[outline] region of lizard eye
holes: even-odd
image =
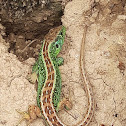
[[[56,48],[60,47],[58,46],[60,45],[56,44]]]

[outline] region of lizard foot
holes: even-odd
[[[38,77],[36,73],[37,72],[33,72],[33,73],[28,75],[27,78],[27,79],[30,83],[35,84],[35,88],[37,92],[38,86],[38,82],[37,84],[38,80]]]
[[[33,84],[37,81],[38,81],[38,78],[36,72],[32,72],[34,73],[28,75],[27,78],[29,82]]]
[[[72,104],[69,100],[68,98],[63,98],[61,102],[59,103],[58,107],[58,111],[61,110],[63,110],[65,108],[67,110],[73,109],[72,108]]]
[[[36,117],[42,117],[41,112],[38,106],[32,105],[31,104],[28,108],[28,112],[22,112],[18,110],[16,110],[18,113],[22,115],[22,118],[21,118],[16,126],[18,126],[23,120],[27,120],[28,121],[27,126],[32,122],[34,122],[32,121],[38,118]]]

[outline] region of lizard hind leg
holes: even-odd
[[[59,111],[64,109],[65,108],[67,110],[71,110],[72,108],[72,104],[68,98],[63,98],[59,103],[57,107],[57,110],[55,111]]]
[[[28,112],[24,111],[24,112],[17,110],[16,111],[23,116],[21,117],[23,118],[21,118],[16,126],[17,126],[24,120],[28,121],[27,126],[35,120],[36,120],[38,116],[39,118],[42,117],[41,112],[38,106],[32,105],[31,104],[28,108]]]

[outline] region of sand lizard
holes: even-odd
[[[27,112],[19,113],[23,114],[23,119],[25,119],[31,122],[38,116],[39,117],[44,116],[44,118],[49,126],[66,126],[66,124],[63,124],[58,117],[56,113],[58,112],[60,105],[61,84],[61,77],[60,72],[58,66],[62,65],[63,63],[63,58],[61,57],[56,58],[61,49],[64,42],[65,34],[66,30],[64,26],[60,26],[58,27],[49,31],[49,32],[45,37],[45,39],[40,52],[38,60],[33,67],[32,74],[34,76],[33,81],[39,80],[38,81],[37,100],[37,106],[30,106],[27,114]],[[83,66],[84,58],[84,42],[85,34],[83,37],[80,54],[80,67],[85,87],[88,97],[88,103],[89,103],[87,112],[83,120],[76,125],[77,126],[87,126],[92,118],[94,105],[91,88],[89,84],[89,82],[86,78],[86,76],[85,71]],[[64,105],[65,107],[65,102]],[[41,114],[42,112],[42,116]]]

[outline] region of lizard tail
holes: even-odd
[[[84,52],[85,48],[84,50],[85,41],[87,30],[87,26],[86,26],[84,31],[81,45],[80,54],[80,69],[82,76],[83,81],[85,90],[88,98],[88,108],[85,116],[83,120],[79,123],[78,124],[77,126],[79,125],[80,126],[88,126],[88,125],[90,122],[92,118],[94,109],[94,101],[93,97],[92,88],[89,81],[86,73],[85,67],[84,64],[85,66],[84,59]]]

